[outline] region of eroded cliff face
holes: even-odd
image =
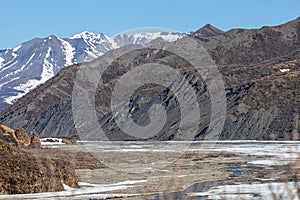
[[[27,147],[40,148],[41,146],[39,135],[35,134],[31,136],[22,128],[18,128],[15,130],[1,123],[0,124],[0,139],[5,141],[9,143],[14,146],[21,147]]]
[[[0,194],[18,194],[33,193],[55,191],[60,191],[64,190],[63,183],[72,187],[78,187],[76,174],[74,169],[68,161],[60,160],[49,159],[42,157],[37,156],[30,153],[27,153],[17,148],[10,145],[6,142],[0,139],[0,168],[5,170],[0,170]]]
[[[204,46],[215,61],[224,81],[227,104],[227,108],[225,123],[222,131],[219,136],[220,139],[251,139],[282,140],[298,139],[299,132],[300,94],[300,18],[283,25],[274,27],[266,27],[256,30],[247,30],[239,29],[233,30],[208,37],[194,36],[199,43]],[[150,47],[138,50],[122,56],[109,66],[102,77],[105,84],[97,87],[96,94],[89,90],[89,82],[83,83],[87,93],[93,93],[95,100],[95,107],[99,122],[107,137],[113,140],[134,140],[135,138],[122,132],[114,120],[123,117],[125,112],[129,109],[129,116],[139,125],[147,125],[150,119],[148,112],[153,104],[161,104],[166,108],[168,117],[165,125],[160,133],[148,139],[168,140],[173,138],[180,124],[180,104],[171,89],[151,84],[138,89],[131,97],[129,108],[124,106],[120,106],[117,111],[111,112],[110,108],[112,91],[117,81],[128,71],[136,66],[146,63],[158,63],[167,65],[179,71],[185,79],[196,91],[200,112],[200,119],[197,132],[193,139],[204,139],[209,123],[216,116],[211,116],[211,98],[206,83],[190,64],[181,58],[167,51],[154,49]],[[13,128],[22,127],[28,132],[35,131],[41,136],[74,136],[78,135],[74,122],[72,110],[72,94],[76,72],[81,68],[92,66],[91,75],[99,60],[93,62],[75,65],[64,69],[56,76],[26,95],[13,105],[1,113],[0,120]],[[179,87],[185,83],[178,83],[178,92],[185,89]]]

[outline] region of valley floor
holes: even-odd
[[[0,199],[91,199],[117,198],[126,199],[234,199],[238,198],[247,199],[276,199],[280,197],[287,199],[298,199],[299,186],[298,182],[299,174],[299,161],[296,165],[300,151],[300,142],[242,141],[194,142],[97,142],[79,141],[77,145],[45,144],[42,149],[27,150],[41,156],[54,157],[60,157],[70,160],[76,167],[76,171],[79,177],[80,188],[71,188],[65,185],[65,191],[35,194],[15,195],[0,195]]]

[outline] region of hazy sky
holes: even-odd
[[[120,32],[135,28],[150,27],[162,27],[184,32],[194,31],[207,23],[209,23],[221,29],[226,30],[237,27],[246,28],[256,28],[266,25],[275,25],[283,23],[300,16],[300,0],[208,0],[122,0],[0,0],[0,7],[1,18],[0,23],[1,30],[0,45],[0,49],[14,47],[23,42],[36,37],[45,37],[51,34],[62,37],[69,37],[75,34],[86,30],[97,33],[104,33],[108,35],[114,35]]]

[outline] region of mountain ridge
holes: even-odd
[[[108,37],[102,33],[96,34],[85,31],[68,38],[62,38],[51,35],[45,38],[35,38],[25,42],[14,48],[2,50],[0,53],[0,110],[3,110],[8,104],[12,104],[16,100],[58,73],[63,68],[70,65],[87,61],[90,61],[102,55],[106,52],[112,49],[118,48],[125,45],[134,43],[139,44],[148,43],[159,37],[167,41],[175,40],[183,36],[183,34],[177,33],[167,33],[161,32],[130,35],[125,34],[112,37]]]
[[[188,36],[195,38],[201,45],[205,47],[211,56],[215,60],[219,70],[223,77],[225,85],[227,101],[227,111],[224,129],[220,135],[220,139],[247,139],[270,140],[287,140],[296,139],[300,131],[299,119],[300,103],[300,18],[282,25],[249,30],[237,29],[210,37],[205,37],[194,35]],[[43,136],[73,136],[77,134],[72,115],[71,97],[75,76],[78,68],[88,63],[65,68],[56,76],[23,97],[13,105],[0,114],[0,121],[12,127],[22,127],[29,131],[35,131]],[[151,92],[146,92],[144,97],[137,95],[132,96],[131,114],[134,119],[139,119],[144,123],[148,121],[147,113],[150,106],[154,103],[160,102],[169,108],[171,113],[176,113],[176,101],[170,92],[155,86]],[[112,139],[132,139],[125,136],[116,125],[113,119],[114,114],[109,111],[110,100],[108,98],[114,82],[123,72],[115,71],[112,75],[113,79],[97,91],[97,112],[106,114],[99,120],[103,128]],[[162,51],[157,52],[150,50],[137,51],[125,59],[121,59],[113,65],[122,66],[127,69],[136,64],[127,65],[134,60],[139,64],[149,61],[166,63],[173,65],[185,66],[187,63]],[[192,71],[185,71],[187,79],[194,83],[203,113],[197,134],[195,139],[203,139],[210,119],[210,111],[206,105],[210,105],[209,94],[201,78],[197,78]],[[167,128],[153,139],[165,140],[172,139],[180,121],[175,117],[165,126],[172,125],[171,129]],[[121,116],[125,109],[120,109],[119,112]]]

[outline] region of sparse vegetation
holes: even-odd
[[[46,157],[32,155],[34,154],[27,153],[15,147],[13,147],[0,139],[0,194],[19,194],[32,193],[54,191],[60,191],[64,189],[62,183],[64,183],[72,187],[78,187],[76,174],[73,166],[68,161],[60,159],[50,159]]]

